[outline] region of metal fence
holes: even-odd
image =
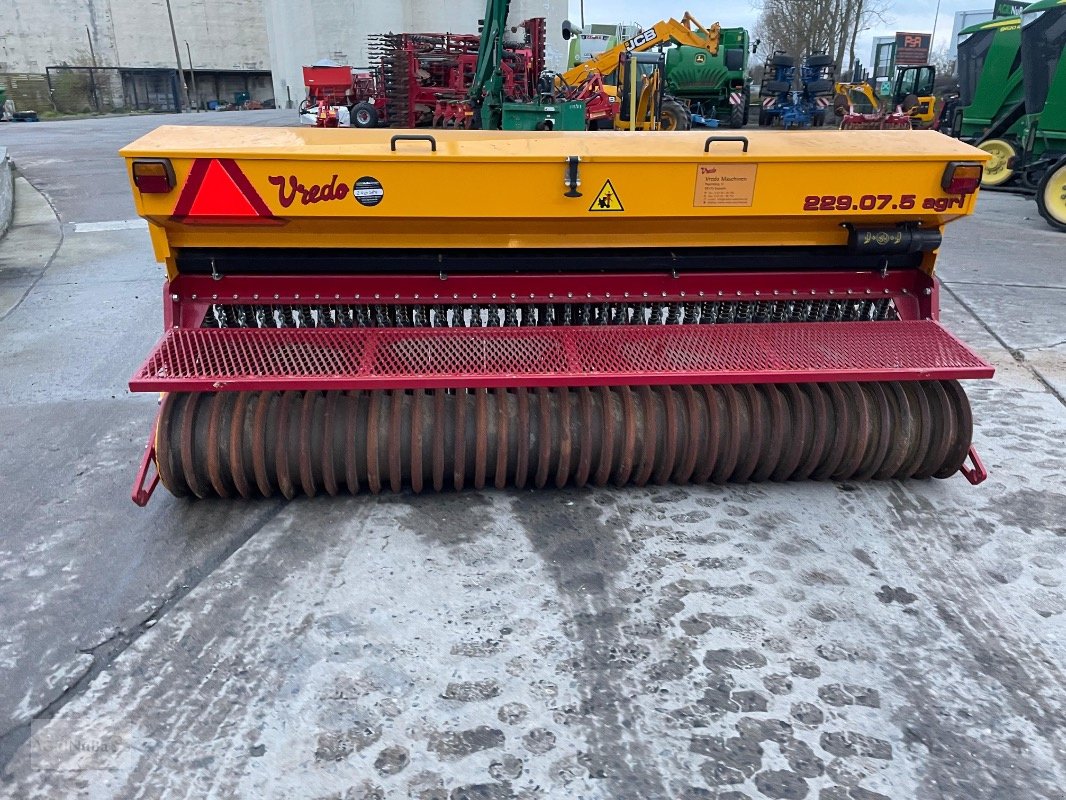
[[[51,102],[49,89],[45,75],[34,73],[0,73],[0,87],[4,88],[8,98],[13,100],[18,110],[34,110],[40,112],[54,110]]]
[[[60,113],[83,113],[125,111],[177,111],[180,107],[180,93],[177,70],[145,68],[49,66],[45,70],[53,109]]]

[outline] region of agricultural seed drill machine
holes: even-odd
[[[347,66],[309,66],[302,68],[308,94],[300,109],[301,118],[308,118],[317,113],[319,127],[332,126],[321,121],[323,108],[332,114],[335,128],[338,110],[345,108],[351,127],[364,128],[384,127],[469,126],[466,118],[446,117],[445,110],[469,94],[472,78],[477,74],[481,36],[472,34],[426,33],[391,33],[369,35],[370,54],[374,67],[357,69]],[[504,40],[500,29],[499,73],[501,94],[517,102],[531,102],[536,96],[537,80],[544,68],[545,21],[542,17],[521,21],[522,41]]]
[[[958,379],[989,378],[994,370],[940,325],[934,267],[944,225],[973,212],[984,153],[934,132],[755,132],[747,137],[615,132],[409,131],[183,127],[161,127],[123,149],[139,214],[147,219],[155,253],[166,265],[163,336],[130,381],[131,391],[164,393],[133,495],[143,505],[159,479],[175,495],[248,497],[384,490],[785,480],[949,477],[960,470],[975,484],[985,476],[971,445],[972,411]]]

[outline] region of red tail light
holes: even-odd
[[[133,181],[141,193],[167,193],[173,190],[176,184],[173,168],[168,159],[138,159],[133,161],[132,166]]]
[[[950,162],[946,168],[942,180],[942,187],[948,194],[963,195],[973,194],[979,188],[983,172],[982,165],[970,162]]]

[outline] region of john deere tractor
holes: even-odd
[[[687,102],[695,119],[718,120],[733,128],[741,128],[749,121],[750,89],[746,80],[751,41],[745,28],[720,28],[720,46],[717,54],[708,53],[705,49],[684,45],[668,49],[666,60],[666,91],[671,95]]]
[[[1054,229],[1066,231],[1066,57],[1066,0],[1041,0],[1023,9],[1020,15],[1020,47],[1017,54],[993,52],[997,37],[1015,34],[1005,19],[989,43],[982,63],[968,51],[982,49],[981,30],[974,31],[960,44],[961,86],[965,94],[972,73],[978,75],[971,100],[963,109],[961,132],[973,134],[976,145],[991,154],[993,159],[985,166],[983,186],[1010,186],[1025,193],[1034,193],[1040,213]],[[975,109],[986,109],[981,115],[971,112]],[[1020,82],[1020,91],[1014,88],[1015,79]],[[967,120],[972,120],[974,128],[967,128]]]

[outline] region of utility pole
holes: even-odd
[[[934,23],[932,28],[932,32],[930,36],[930,41],[928,61],[931,62],[933,53],[935,46],[935,36],[939,14],[941,2],[937,0],[934,18]]]
[[[583,31],[585,26],[584,7],[584,0],[580,0],[580,24]]]
[[[93,104],[96,111],[100,112],[100,106],[95,79],[95,69],[97,65],[95,57],[94,47],[89,27],[87,24],[85,27],[89,46],[91,59],[90,78],[90,88]]]
[[[196,99],[192,106],[199,113],[199,97],[197,89],[195,74],[191,52],[191,48],[187,39],[185,42],[187,49],[190,76],[192,85],[192,94]]]
[[[166,5],[176,60],[178,75],[181,85],[182,94],[184,95],[184,102],[186,107],[191,107],[188,91],[188,87],[184,77],[179,47],[174,24],[170,0],[166,0]],[[183,110],[180,106],[181,104],[181,97],[179,97],[179,112]]]

